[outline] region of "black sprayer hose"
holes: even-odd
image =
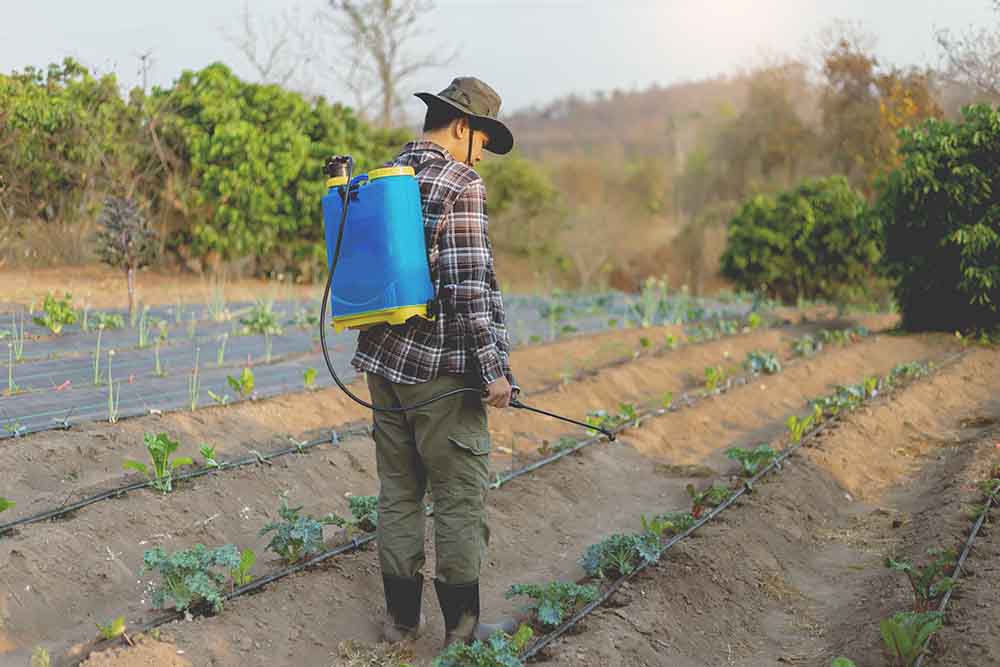
[[[354,166],[353,159],[348,156],[348,167],[346,189],[338,229],[337,238],[331,262],[330,270],[324,291],[319,322],[321,347],[325,363],[335,383],[349,398],[366,408],[375,411],[393,413],[400,413],[415,410],[443,399],[467,392],[482,396],[482,390],[478,388],[462,388],[448,391],[415,404],[396,407],[380,407],[366,401],[351,392],[337,374],[329,354],[326,332],[326,325],[328,308],[331,298],[333,280],[340,253],[348,208],[351,199],[350,192]],[[572,419],[527,406],[514,398],[510,403],[510,407],[528,410],[600,432],[612,441],[616,438],[613,432]]]

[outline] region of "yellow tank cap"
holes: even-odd
[[[337,187],[343,185],[347,183],[347,177],[342,176],[338,177],[327,178],[326,185],[329,188]]]
[[[409,166],[391,166],[372,170],[368,172],[368,178],[369,182],[373,181],[380,178],[392,176],[414,176],[415,172],[413,168]]]

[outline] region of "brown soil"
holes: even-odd
[[[191,662],[183,655],[184,651],[176,648],[173,644],[172,639],[165,635],[160,635],[158,639],[143,636],[132,639],[135,645],[131,647],[117,647],[95,653],[82,663],[82,667],[191,667]]]
[[[928,548],[960,545],[971,526],[964,509],[981,498],[974,485],[996,463],[1000,416],[1000,354],[976,349],[957,365],[850,416],[814,444],[794,455],[783,471],[690,540],[682,542],[649,574],[638,577],[614,603],[586,620],[579,634],[562,640],[548,651],[544,664],[601,665],[828,665],[838,654],[850,657],[860,666],[885,665],[877,621],[913,604],[906,578],[882,566],[886,555],[920,561]],[[996,542],[990,530],[973,552],[970,576],[962,581],[946,627],[932,647],[940,657],[924,664],[967,665],[1000,664],[995,606],[997,559]]]
[[[272,466],[240,470],[197,480],[169,497],[143,492],[85,509],[67,521],[31,526],[0,543],[0,606],[0,636],[19,648],[12,658],[43,642],[56,652],[93,635],[93,625],[123,613],[133,627],[150,616],[147,588],[150,576],[136,577],[143,550],[159,543],[172,550],[198,542],[252,547],[259,553],[258,575],[277,567],[255,532],[274,515],[277,494],[286,489],[314,515],[347,509],[344,495],[376,492],[374,457],[368,441],[360,439],[304,456],[279,458]],[[787,371],[644,424],[617,443],[590,449],[495,491],[491,501],[492,546],[483,586],[485,607],[494,612],[515,607],[502,594],[511,583],[580,576],[575,560],[588,544],[615,530],[634,528],[640,512],[684,507],[686,476],[689,464],[725,473],[733,468],[721,453],[728,446],[751,443],[777,435],[788,412],[802,412],[805,399],[873,373],[885,373],[897,363],[944,354],[948,339],[879,337],[788,366]],[[178,646],[195,665],[335,664],[343,640],[375,641],[381,587],[373,551],[332,560],[325,567],[281,581],[262,593],[232,602],[221,616],[170,626]],[[321,392],[243,406],[130,420],[113,428],[95,424],[80,431],[32,436],[8,446],[15,463],[0,473],[0,481],[30,489],[48,505],[82,483],[96,484],[116,478],[123,457],[139,455],[138,439],[144,430],[167,430],[188,443],[211,441],[229,456],[278,441],[280,433],[302,433],[363,417],[333,392]],[[580,416],[588,410],[690,390],[706,365],[740,360],[752,349],[785,350],[798,330],[760,332],[633,360],[533,397],[538,406]],[[634,350],[645,331],[580,339],[518,351],[514,363],[525,386],[559,380],[569,358],[581,370],[618,357],[611,348],[623,342]],[[491,416],[495,443],[527,457],[545,440],[568,432],[557,422],[504,411]],[[413,648],[424,659],[435,654],[442,633],[430,585],[425,598],[429,634]],[[19,514],[39,508],[17,506]],[[75,479],[63,480],[74,469]]]

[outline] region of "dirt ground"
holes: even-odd
[[[502,596],[511,584],[581,577],[576,560],[588,545],[613,532],[638,529],[639,514],[686,508],[685,484],[734,473],[724,449],[777,438],[787,415],[806,412],[805,400],[908,361],[944,357],[954,349],[953,338],[878,335],[849,346],[830,348],[813,358],[790,362],[789,341],[817,325],[807,324],[780,330],[766,330],[658,354],[637,354],[639,335],[661,340],[667,330],[618,332],[518,350],[513,361],[533,405],[574,415],[628,401],[657,403],[664,392],[694,392],[707,365],[737,365],[751,349],[773,350],[787,363],[787,369],[629,430],[617,443],[592,447],[495,490],[490,498],[491,550],[482,580],[487,617],[517,607]],[[811,561],[818,527],[854,516],[843,506],[889,507],[893,488],[906,489],[918,458],[892,439],[914,427],[939,434],[928,420],[952,418],[970,402],[956,382],[904,405],[896,400],[851,418],[819,447],[798,458],[782,477],[675,553],[650,576],[640,578],[618,604],[587,621],[582,632],[558,643],[545,659],[566,664],[771,664],[791,651],[779,652],[785,611],[797,604],[795,618],[844,621],[799,589],[822,591],[822,568]],[[149,575],[137,577],[143,551],[156,544],[175,550],[198,542],[252,547],[258,554],[257,575],[279,567],[256,531],[276,514],[277,495],[285,490],[312,515],[346,511],[346,495],[378,491],[371,440],[360,438],[256,467],[200,478],[165,496],[145,491],[90,507],[63,521],[29,526],[0,542],[0,645],[14,649],[5,656],[17,661],[40,643],[72,665],[88,654],[95,625],[123,613],[133,627],[153,616],[148,599]],[[91,657],[87,665],[346,665],[344,642],[376,643],[382,588],[373,549],[338,558],[229,604],[220,616],[170,624],[158,641]],[[333,390],[237,406],[129,420],[114,427],[96,424],[66,433],[41,434],[5,444],[0,486],[8,497],[35,498],[15,508],[19,516],[58,503],[78,488],[100,489],[121,481],[121,459],[139,456],[142,432],[156,429],[178,435],[189,450],[208,440],[226,457],[287,444],[287,434],[299,438],[367,417]],[[538,456],[538,446],[576,432],[548,419],[501,410],[490,415],[498,472]],[[980,395],[996,395],[996,353],[976,351],[960,367]],[[430,583],[424,601],[428,634],[411,647],[419,664],[435,655],[443,632]],[[766,505],[781,515],[769,518],[754,507],[789,481],[795,490]],[[795,644],[803,651],[825,648],[808,633]],[[854,445],[830,445],[852,428],[860,428]],[[850,608],[847,587],[826,583]],[[801,579],[783,579],[789,558]],[[428,575],[432,574],[433,544],[428,542]],[[825,557],[837,563],[842,554],[834,548]],[[887,321],[870,318],[864,323],[875,329]],[[795,481],[814,468],[818,477]]]

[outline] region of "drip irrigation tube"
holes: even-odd
[[[969,555],[974,542],[988,515],[990,509],[996,502],[998,492],[994,492],[987,499],[984,509],[979,515],[971,530],[960,556],[950,576],[953,580],[957,581],[961,575],[962,567]],[[939,604],[937,611],[944,613],[955,589],[954,585],[946,591]],[[927,648],[932,637],[928,637],[923,646],[923,650],[914,663],[914,667],[922,667]]]
[[[552,632],[531,643],[520,655],[521,661],[526,661],[538,655],[541,651],[578,624],[586,617],[612,597],[624,584],[661,559],[666,552],[720,514],[746,493],[752,493],[754,484],[772,471],[779,469],[782,463],[794,452],[839,421],[841,416],[839,413],[803,435],[799,442],[787,447],[763,469],[747,480],[724,501],[695,522],[692,526],[665,542],[652,563],[643,561],[630,574],[621,576],[615,581],[595,600],[589,603]],[[961,352],[947,358],[934,368],[935,373],[954,363],[965,355]]]
[[[213,473],[267,462],[285,455],[302,452],[327,443],[337,445],[343,437],[371,434],[369,426],[341,431],[332,430],[330,436],[312,440],[296,445],[261,454],[257,453],[222,463],[218,466],[206,466],[190,472],[175,475],[171,478],[175,481],[190,480]],[[126,485],[102,492],[70,504],[47,510],[0,525],[0,537],[5,536],[18,527],[60,517],[99,502],[124,495],[131,491],[153,487],[152,480],[147,480]]]

